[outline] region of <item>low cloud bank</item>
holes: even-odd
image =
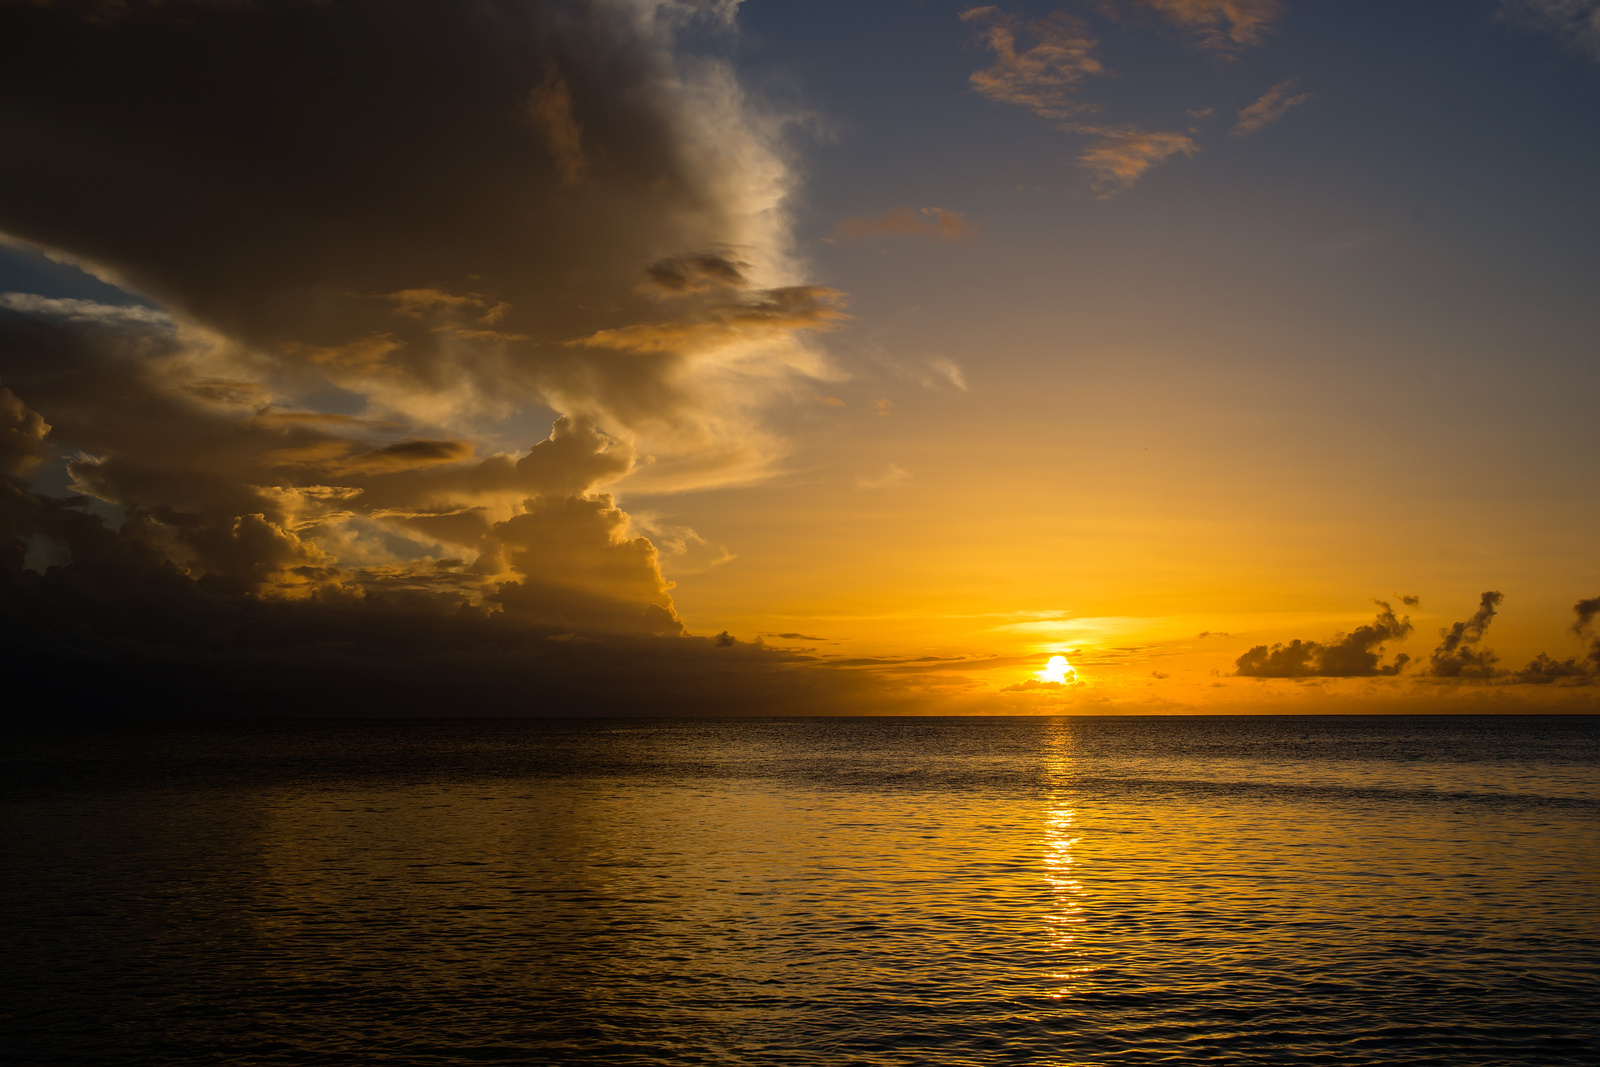
[[[1586,657],[1557,660],[1542,652],[1517,671],[1499,667],[1499,655],[1482,643],[1505,598],[1500,591],[1484,591],[1474,614],[1439,631],[1441,640],[1415,675],[1434,682],[1483,682],[1499,684],[1537,684],[1588,685],[1600,681],[1600,636],[1594,635],[1594,620],[1600,613],[1600,597],[1581,600],[1574,606],[1573,634],[1591,641]],[[1402,641],[1414,631],[1409,617],[1397,618],[1388,602],[1378,601],[1381,610],[1374,622],[1324,643],[1299,639],[1284,644],[1254,646],[1235,661],[1236,677],[1304,679],[1319,678],[1390,677],[1402,675],[1412,658],[1401,652],[1387,666],[1380,661],[1386,643]],[[1400,597],[1408,607],[1421,603],[1419,597]]]

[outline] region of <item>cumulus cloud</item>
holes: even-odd
[[[1480,643],[1504,599],[1503,594],[1496,591],[1487,591],[1481,594],[1479,606],[1471,617],[1440,630],[1441,642],[1431,655],[1424,673],[1436,678],[1488,679],[1495,676],[1498,657],[1492,650],[1480,647]]]
[[[894,237],[929,237],[946,241],[954,241],[971,235],[975,229],[962,214],[935,207],[916,208],[898,205],[874,217],[850,217],[838,223],[833,230],[836,235],[849,240],[857,240],[873,236]]]
[[[270,5],[134,4],[110,8],[71,2],[3,7],[0,132],[10,149],[0,163],[0,230],[11,239],[64,255],[271,364],[267,383],[285,400],[338,387],[384,416],[466,432],[537,403],[649,440],[662,472],[681,454],[704,480],[748,477],[782,448],[751,416],[788,374],[819,370],[823,361],[794,331],[827,323],[830,295],[806,286],[789,249],[786,197],[792,182],[780,140],[781,120],[750,102],[725,61],[683,52],[678,31],[688,20],[728,16],[728,5],[632,0],[595,4],[291,2]],[[684,286],[667,322],[656,299],[674,257],[723,258],[737,274],[699,274],[739,288],[707,295]]]
[[[37,412],[31,410],[8,388],[0,386],[0,474],[13,477],[22,477],[31,472],[48,454],[45,439],[51,428]]]
[[[1274,86],[1254,102],[1238,112],[1237,122],[1232,132],[1236,136],[1248,136],[1279,120],[1290,110],[1315,98],[1315,94],[1305,93],[1289,95],[1295,79],[1289,79]]]
[[[1296,639],[1287,644],[1255,646],[1236,659],[1236,676],[1262,678],[1365,677],[1398,675],[1410,660],[1403,652],[1387,665],[1381,662],[1386,642],[1404,640],[1413,630],[1409,617],[1397,618],[1388,602],[1377,601],[1381,610],[1373,623],[1359,627],[1347,634],[1337,634],[1328,644]]]
[[[121,305],[16,292],[0,295],[0,535],[8,664],[47,688],[76,656],[151,683],[163,663],[215,681],[234,672],[281,694],[277,679],[361,679],[397,694],[413,683],[442,700],[462,672],[487,672],[479,688],[553,707],[618,669],[691,678],[703,642],[684,636],[656,545],[618,502],[616,482],[683,489],[756,478],[784,447],[762,418],[795,378],[831,373],[806,336],[842,323],[844,295],[809,283],[791,255],[782,120],[748,98],[724,59],[685,51],[686,25],[731,18],[735,4],[640,0],[590,4],[400,0],[289,0],[273,5],[64,1],[0,6],[0,239],[76,263],[131,294]],[[802,661],[742,646],[719,653],[718,678],[801,669]],[[20,480],[58,456],[78,497],[47,496]]]

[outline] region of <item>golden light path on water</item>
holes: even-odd
[[[676,1064],[1005,1064],[1302,1062],[1336,1042],[1354,1063],[1483,1062],[1592,1063],[1600,797],[1592,724],[1520,720],[1496,728],[1409,721],[1061,720],[851,720],[275,725],[143,740],[116,736],[54,778],[13,766],[0,829],[0,903],[15,920],[0,932],[0,983],[19,994],[8,1042],[18,1062],[154,1064],[346,1062]],[[161,1034],[160,1044],[129,1048],[130,1032]]]
[[[1086,889],[1077,872],[1074,850],[1079,843],[1077,816],[1070,793],[1072,766],[1072,738],[1066,723],[1057,721],[1050,725],[1043,752],[1045,775],[1050,785],[1043,813],[1044,877],[1051,893],[1051,905],[1045,916],[1052,947],[1065,959],[1073,959],[1080,951],[1079,941],[1085,921]],[[1071,993],[1073,982],[1093,972],[1096,968],[1086,964],[1054,972],[1050,977],[1062,984],[1051,994],[1058,999]]]

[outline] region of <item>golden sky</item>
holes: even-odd
[[[253,5],[60,0],[0,4],[0,423],[9,654],[39,692],[63,682],[85,701],[144,686],[267,708],[293,698],[347,713],[1090,713],[1597,710],[1596,309],[1600,28],[1594,7],[1562,1],[1317,5],[1286,0],[1110,0],[1002,5],[705,0],[444,4],[364,0]]]

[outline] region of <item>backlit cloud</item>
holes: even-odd
[[[263,5],[62,3],[0,6],[8,60],[0,69],[0,239],[82,265],[130,294],[124,304],[10,293],[0,296],[0,536],[8,641],[37,680],[79,655],[137,673],[158,659],[212,679],[244,667],[352,687],[434,671],[485,670],[482,691],[508,692],[532,677],[569,696],[631,656],[671,676],[670,656],[697,661],[709,680],[801,668],[794,657],[686,640],[656,545],[617,501],[616,482],[682,489],[758,478],[785,448],[763,415],[802,379],[835,376],[805,337],[843,322],[843,294],[810,283],[792,256],[781,120],[748,98],[725,59],[685,51],[684,28],[731,18],[735,5],[638,0],[582,5],[354,0]],[[46,468],[81,496],[53,497],[19,481]],[[958,214],[921,215],[943,235],[963,230]],[[699,536],[674,528],[669,547],[686,555]]]
[[[1274,86],[1254,102],[1238,112],[1238,120],[1232,132],[1236,136],[1248,136],[1277,121],[1293,108],[1315,98],[1312,93],[1302,93],[1290,96],[1287,91],[1294,85],[1294,79],[1289,79]]]

